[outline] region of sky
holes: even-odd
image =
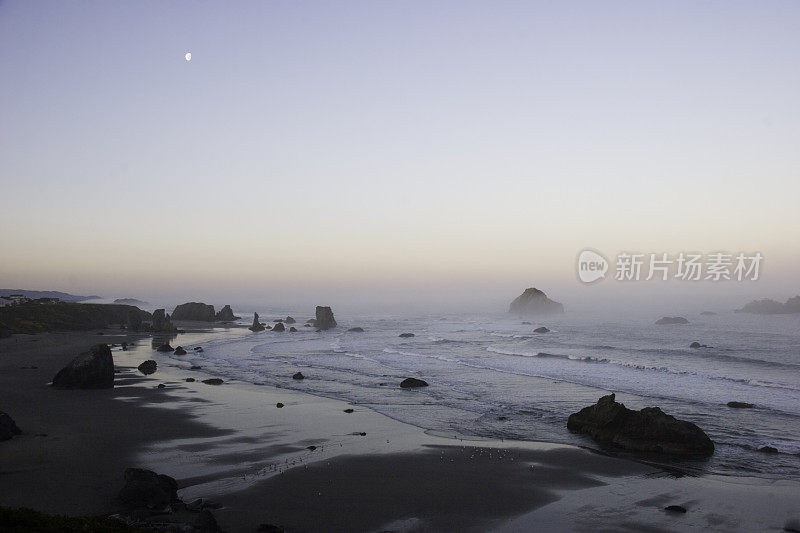
[[[104,295],[248,302],[276,301],[483,302],[502,305],[531,285],[564,302],[611,298],[682,298],[700,294],[739,300],[766,295],[783,300],[800,292],[800,3],[773,1],[555,2],[437,1],[81,2],[0,0],[0,286]],[[612,257],[621,252],[762,252],[763,273],[757,282],[580,283],[576,275],[576,255],[586,247]]]

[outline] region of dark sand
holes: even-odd
[[[605,485],[594,476],[643,475],[653,469],[633,463],[592,455],[580,449],[535,450],[510,448],[486,448],[471,444],[460,446],[425,445],[420,452],[376,455],[346,456],[289,470],[249,489],[220,499],[240,506],[262,509],[265,521],[283,526],[292,531],[365,531],[404,528],[444,531],[485,530],[507,518],[530,511],[559,499],[558,490],[572,490]],[[230,508],[219,511],[219,518],[235,529],[247,529],[247,517]]]
[[[134,369],[121,367],[113,390],[57,390],[47,385],[54,375],[78,353],[99,342],[118,343],[137,339],[129,336],[99,336],[93,333],[53,333],[30,336],[16,335],[0,341],[0,409],[8,413],[24,433],[0,444],[0,505],[13,507],[26,506],[50,513],[79,514],[98,514],[114,512],[118,507],[113,500],[123,483],[123,470],[136,464],[136,454],[145,444],[167,439],[218,435],[225,432],[194,420],[189,414],[178,411],[149,408],[164,399],[154,387],[156,381],[145,378]],[[149,344],[150,340],[139,337],[139,343]]]

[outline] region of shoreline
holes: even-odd
[[[744,530],[754,525],[780,530],[793,516],[792,502],[800,496],[800,483],[771,483],[743,477],[726,480],[716,476],[671,478],[660,467],[622,458],[609,457],[569,445],[519,441],[459,440],[430,434],[361,406],[281,388],[227,380],[222,386],[204,385],[198,379],[212,376],[182,368],[176,361],[152,350],[150,336],[83,333],[44,334],[0,340],[0,387],[7,391],[0,408],[11,415],[25,434],[0,444],[0,505],[69,514],[109,514],[119,510],[113,499],[123,483],[122,471],[129,466],[145,467],[177,478],[182,499],[208,498],[223,506],[213,513],[226,531],[255,531],[260,523],[279,524],[292,531],[448,530],[486,530],[521,531],[538,523],[548,523],[548,531],[613,526],[603,509],[583,510],[581,494],[590,490],[608,511],[625,502],[618,528],[626,523],[648,528],[715,528]],[[134,349],[112,352],[119,371],[114,390],[58,391],[46,385],[53,375],[75,355],[98,342],[117,343],[136,337]],[[214,327],[179,335],[181,345],[214,335]],[[138,363],[151,358],[159,362],[158,372],[145,378],[135,369]],[[677,518],[663,511],[664,505],[683,504],[690,512]],[[769,487],[780,486],[780,494],[771,494]],[[746,501],[741,493],[757,494]],[[724,500],[737,502],[735,509]]]

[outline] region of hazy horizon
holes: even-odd
[[[81,3],[0,1],[0,161],[3,204],[0,210],[0,286],[176,302],[194,300],[222,303],[501,309],[527,287],[536,286],[571,309],[608,303],[679,311],[683,308],[735,308],[761,296],[784,300],[799,293],[800,161],[800,4],[789,2],[631,3],[389,2]],[[610,258],[621,252],[761,252],[764,257],[760,279],[753,282],[617,282],[611,278],[589,287],[576,278],[575,256],[584,248],[598,249]]]

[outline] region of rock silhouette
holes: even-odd
[[[679,420],[666,414],[657,407],[650,407],[637,411],[630,410],[621,403],[616,402],[614,393],[600,398],[597,403],[569,416],[567,427],[573,431],[590,435],[597,442],[613,445],[631,451],[660,453],[674,455],[703,457],[711,455],[714,451],[714,445],[710,438],[698,427],[691,422]]]
[[[76,356],[68,365],[59,371],[53,379],[52,385],[56,388],[65,389],[90,389],[113,388],[114,382],[114,366],[111,351],[107,344],[98,344],[91,347],[89,351]]]
[[[522,294],[512,301],[509,307],[509,313],[520,315],[551,314],[556,314],[563,313],[564,309],[562,304],[548,298],[545,293],[538,289],[534,288],[528,288]]]

